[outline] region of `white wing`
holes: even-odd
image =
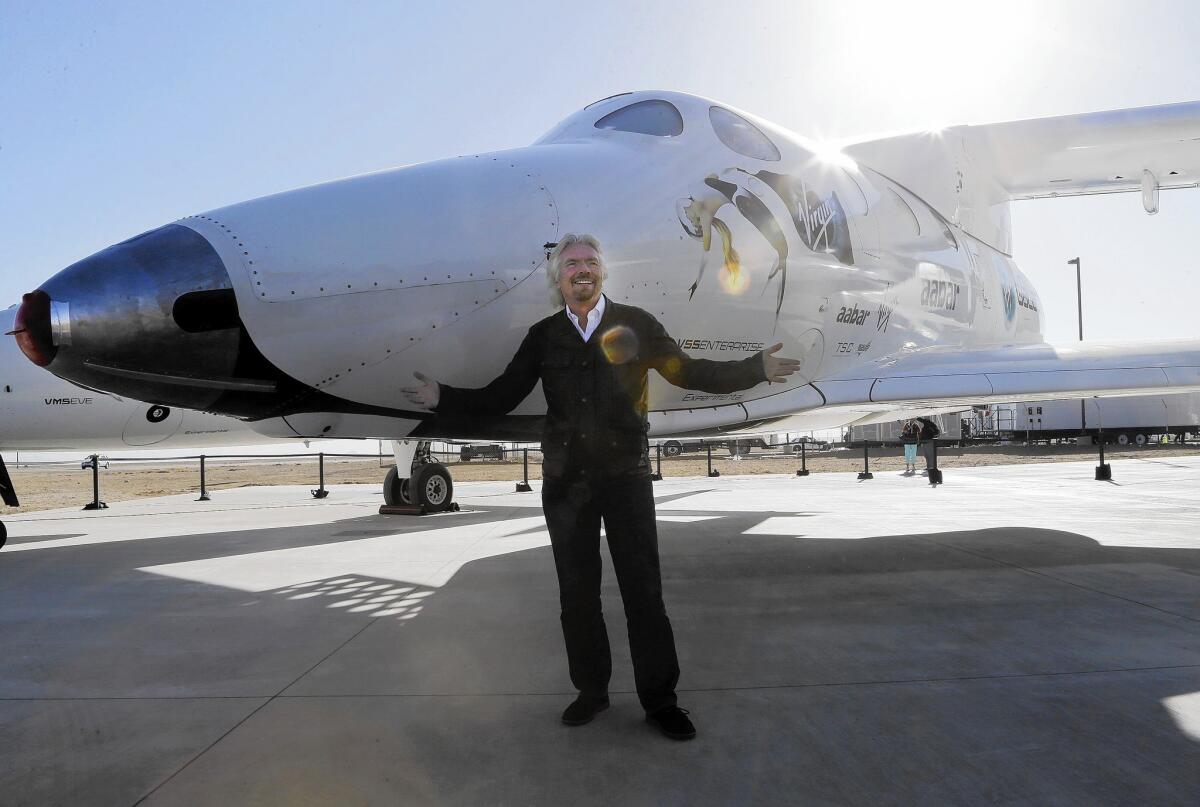
[[[842,149],[847,155],[910,189],[959,226],[1006,253],[1011,252],[1008,231],[1007,203],[1012,200],[1105,193],[1143,191],[1148,212],[1159,188],[1195,187],[1200,181],[1200,102],[1185,103],[981,125],[951,127],[940,131],[908,134],[856,143]]]
[[[934,348],[880,359],[843,376],[813,382],[825,397],[827,405],[864,404],[900,405],[918,407],[961,404],[966,405],[1030,399],[1076,398],[1097,395],[1116,396],[1168,391],[1181,392],[1200,389],[1200,340],[1112,344],[1043,344],[971,350]]]
[[[802,428],[828,428],[852,423],[893,419],[915,411],[958,411],[974,405],[1022,401],[1200,391],[1200,339],[1116,344],[1039,344],[968,350],[957,348],[929,348],[878,359],[842,374],[819,379],[743,403],[700,410],[651,413],[653,434],[681,433],[713,428],[736,432],[741,424],[758,428],[764,423],[791,422]]]

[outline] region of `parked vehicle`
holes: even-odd
[[[487,444],[483,445],[463,445],[460,449],[460,459],[465,462],[475,459],[493,459],[500,460],[504,458],[504,450],[502,446],[497,444]]]
[[[788,448],[792,453],[801,453],[803,445],[805,451],[823,451],[831,449],[831,445],[828,441],[820,440],[806,436],[801,436],[792,440]]]
[[[709,445],[714,449],[726,449],[729,455],[735,457],[748,455],[753,448],[774,448],[761,437],[739,438],[735,440],[679,440],[675,439],[667,440],[661,443],[661,449],[663,457],[675,457],[683,453],[704,452]]]
[[[901,430],[906,418],[895,421],[857,426],[852,426],[848,438],[848,444],[861,446],[864,441],[873,444],[901,445]],[[936,425],[939,431],[937,442],[942,445],[957,444],[962,440],[962,420],[958,413],[925,416]]]
[[[1088,437],[1094,444],[1102,432],[1105,443],[1121,445],[1143,445],[1165,436],[1175,440],[1200,433],[1200,393],[1084,399],[1083,404],[1078,400],[1058,400],[1023,402],[1010,405],[1013,412],[1011,439],[1032,441]]]

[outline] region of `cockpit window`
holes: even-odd
[[[782,158],[778,149],[764,133],[744,118],[722,107],[712,106],[709,111],[709,117],[715,132],[720,140],[728,147],[739,154],[764,161],[777,161]]]
[[[661,100],[647,100],[631,104],[606,115],[595,123],[595,128],[616,130],[664,137],[680,135],[683,130],[683,119],[677,108],[671,103]]]

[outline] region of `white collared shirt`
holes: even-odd
[[[596,305],[588,314],[588,322],[586,330],[581,327],[578,317],[573,313],[569,307],[565,308],[566,313],[573,325],[583,338],[584,342],[588,342],[595,331],[602,318],[606,304],[605,296],[602,294]]]

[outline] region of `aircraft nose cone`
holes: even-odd
[[[106,249],[67,268],[24,297],[14,331],[25,355],[68,381],[120,395],[195,408],[209,404],[223,391],[193,379],[233,375],[241,330],[236,301],[223,262],[205,238],[187,227],[169,224]]]

